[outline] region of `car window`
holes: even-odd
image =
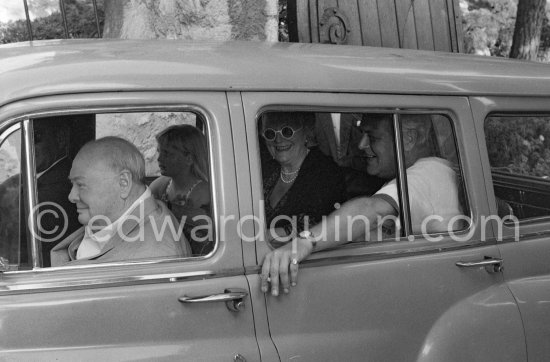
[[[214,250],[214,240],[208,143],[208,136],[202,116],[190,111],[174,112],[121,112],[56,116],[33,119],[34,139],[34,157],[36,172],[37,210],[35,214],[38,231],[35,236],[40,247],[40,263],[43,267],[110,262],[136,261],[150,259],[170,259],[182,257],[205,256]]]
[[[261,156],[266,228],[271,245],[277,247],[287,242],[291,236],[311,226],[322,222],[324,218],[348,200],[358,197],[375,197],[385,199],[395,209],[395,216],[382,220],[383,227],[367,236],[372,241],[404,236],[414,241],[416,234],[421,237],[467,229],[470,225],[469,210],[456,143],[456,139],[450,117],[439,114],[401,114],[374,112],[289,112],[265,112],[258,118],[258,128]],[[394,126],[397,119],[399,132],[395,132]],[[406,195],[405,203],[401,195]]]
[[[550,215],[550,195],[548,191],[550,186],[550,117],[545,115],[492,115],[485,120],[484,129],[498,213],[502,217],[509,215],[514,216],[519,220],[532,220]]]
[[[21,179],[21,132],[18,127],[16,130],[8,131],[0,141],[0,251],[0,257],[4,258],[4,262],[9,265],[9,270],[16,270],[23,266],[22,264],[27,260],[26,253],[26,248],[21,248],[21,198],[22,194]]]
[[[448,116],[436,114],[400,114],[399,119],[403,148],[405,159],[408,201],[413,235],[427,236],[428,234],[453,232],[467,229],[470,225],[469,210],[464,182],[451,120]],[[415,144],[424,143],[421,151],[416,151],[416,146],[411,150],[408,143],[416,136]],[[417,152],[416,158],[409,160],[409,156]]]

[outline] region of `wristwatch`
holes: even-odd
[[[307,230],[304,230],[298,234],[298,238],[301,239],[309,240],[311,242],[312,248],[312,252],[313,252],[317,245],[317,240],[316,240],[314,235],[311,231]]]

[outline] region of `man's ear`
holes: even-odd
[[[130,171],[128,170],[122,170],[119,175],[119,176],[118,180],[122,199],[126,199],[129,195],[133,185],[132,177]]]
[[[418,142],[418,131],[414,129],[405,129],[403,133],[403,143],[405,152],[410,152]]]

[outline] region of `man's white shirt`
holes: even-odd
[[[99,254],[105,245],[118,231],[128,216],[142,203],[148,198],[152,196],[150,189],[147,187],[143,194],[114,222],[106,226],[102,229],[94,233],[89,225],[86,225],[83,239],[77,250],[76,259],[90,258]]]

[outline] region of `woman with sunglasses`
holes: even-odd
[[[345,191],[345,184],[343,172],[332,160],[317,149],[313,147],[313,132],[315,120],[314,114],[307,112],[271,112],[263,115],[261,120],[260,131],[269,155],[264,155],[262,165],[266,222],[270,231],[268,235],[273,246],[280,246],[289,240],[291,236],[321,221],[323,215],[327,215],[334,210],[335,205],[344,201]],[[295,219],[296,231],[293,225]]]
[[[211,232],[207,232],[204,227],[210,214],[210,195],[208,177],[207,147],[205,138],[199,129],[190,125],[176,125],[167,128],[159,133],[156,137],[158,145],[158,160],[161,176],[154,181],[150,187],[151,191],[156,198],[165,202],[168,207],[180,222],[184,222],[183,231],[191,246],[193,255],[206,255],[213,249],[213,242]]]

